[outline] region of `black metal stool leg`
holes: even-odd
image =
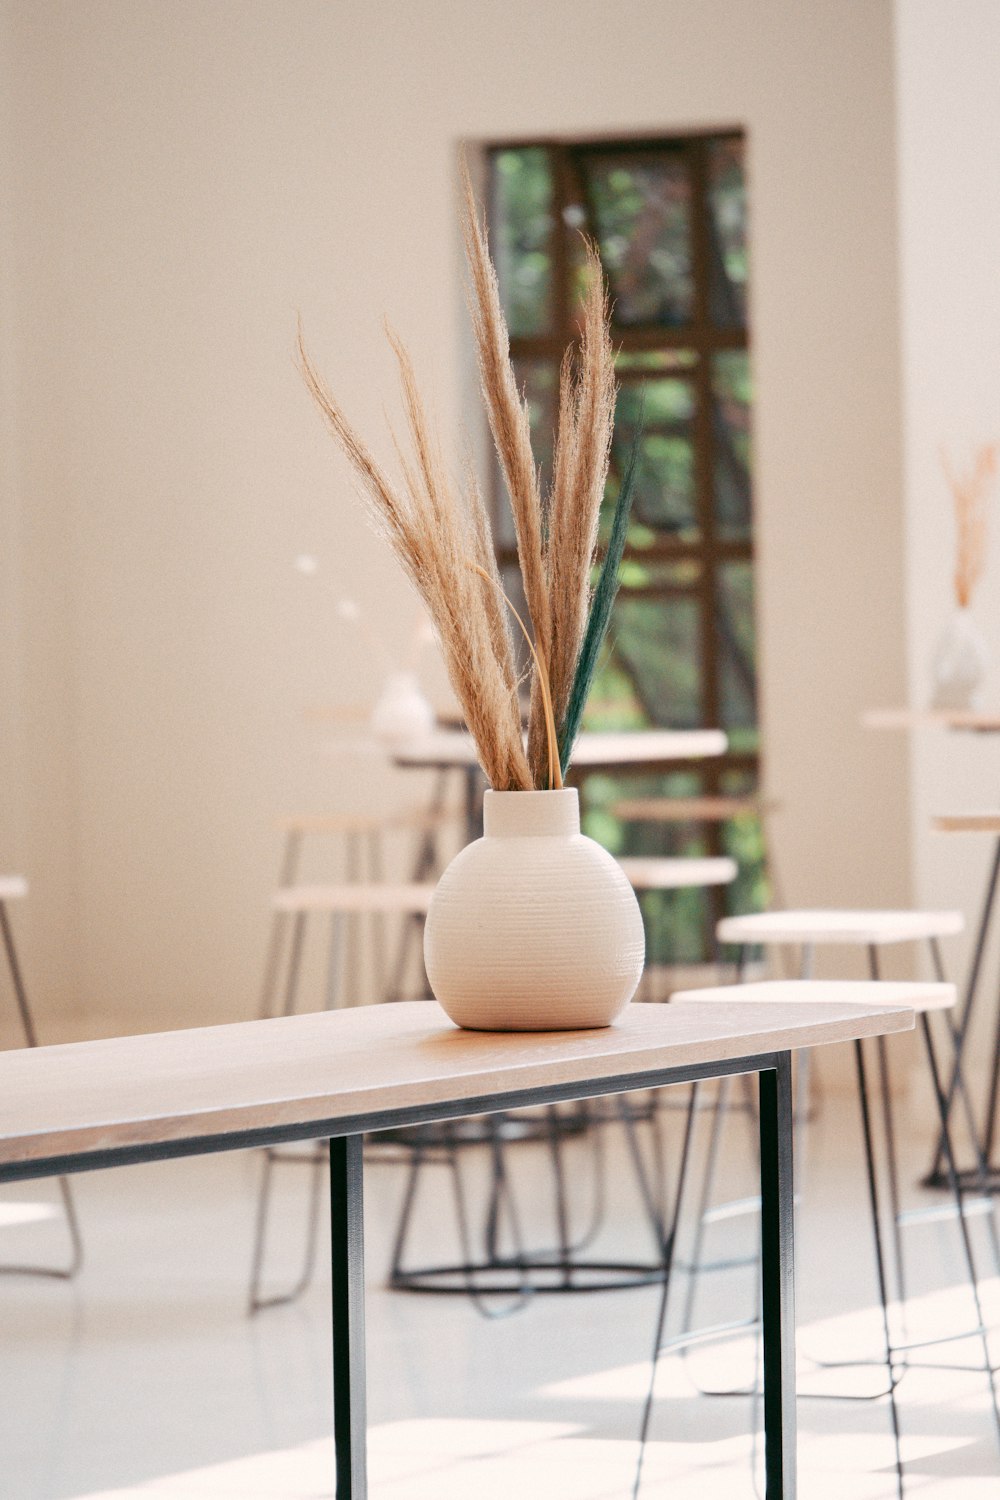
[[[924,1013],[919,1017],[941,1125],[941,1135],[945,1166],[950,1188],[955,1201],[958,1223],[969,1282],[978,1326],[976,1330],[981,1340],[984,1359],[984,1370],[989,1381],[994,1424],[1000,1441],[1000,1413],[995,1374],[991,1361],[986,1328],[982,1310],[977,1276],[966,1217],[963,1209],[962,1190],[955,1163],[948,1120],[947,1099],[942,1086],[928,1015]]]
[[[1000,1097],[1000,997],[998,997],[997,1016],[994,1038],[991,1073],[991,1078],[986,1106],[984,1136],[982,1153],[987,1163],[992,1162],[997,1126],[997,1110]]]
[[[901,1199],[894,1119],[891,1094],[891,1082],[888,1053],[885,1036],[879,1036],[876,1040],[879,1081],[879,1089],[890,1204],[895,1285],[900,1316],[904,1319],[906,1294],[903,1247],[901,1228]],[[877,945],[870,945],[868,951],[870,977],[875,981],[882,979]],[[905,1321],[902,1326],[905,1340]]]
[[[302,1266],[298,1276],[288,1291],[265,1297],[260,1294],[274,1166],[283,1158],[277,1150],[267,1149],[264,1153],[264,1170],[258,1200],[247,1312],[254,1314],[265,1309],[290,1303],[298,1299],[308,1288],[314,1272],[318,1236],[322,1181],[326,1162],[326,1153],[321,1144],[317,1142],[309,1156],[296,1155],[290,1159],[291,1164],[310,1166],[311,1176]]]
[[[671,1227],[662,1248],[663,1266],[663,1279],[652,1351],[650,1379],[640,1426],[638,1459],[632,1494],[634,1500],[638,1500],[640,1490],[643,1464],[653,1406],[657,1365],[662,1343],[668,1307],[670,1283],[688,1168],[695,1117],[697,1113],[699,1084],[693,1083],[685,1124]]]
[[[705,1221],[711,1200],[720,1145],[724,1112],[727,1106],[731,1080],[727,1077],[719,1080],[714,1104],[712,1108],[712,1120],[699,1200],[681,1323],[681,1333],[691,1332],[698,1277],[701,1270],[701,1260],[705,1234]]]
[[[248,1301],[248,1311],[251,1315],[261,1308],[260,1290],[273,1169],[273,1153],[267,1149],[263,1154],[263,1169],[261,1185],[258,1196]]]
[[[953,1067],[946,1098],[946,1112],[949,1120],[957,1088],[964,1049],[973,1017],[984,953],[995,905],[1000,875],[1000,838],[996,844],[975,943],[973,958],[968,977],[961,1016],[958,1026]],[[943,1139],[939,1133],[931,1167],[924,1184],[928,1186],[941,1186],[941,1171],[943,1155]],[[984,1150],[983,1155],[989,1171],[989,1152]]]
[[[978,1133],[973,1105],[959,1052],[959,1033],[950,1010],[943,1013],[952,1050],[953,1068],[953,1082],[960,1101],[970,1144],[974,1153],[975,1165],[972,1175],[975,1188],[988,1200],[987,1229],[990,1238],[995,1273],[1000,1276],[1000,1226],[998,1226],[996,1196],[989,1193],[987,1160],[984,1155]],[[942,983],[947,980],[938,939],[930,938],[929,945],[935,979]],[[960,1172],[959,1181],[961,1185],[964,1176]],[[955,1143],[952,1139],[953,1156]]]
[[[888,1392],[895,1454],[898,1500],[903,1500],[903,1473],[901,1453],[901,1437],[896,1392],[898,1381],[895,1369],[893,1345],[889,1321],[888,1288],[883,1248],[880,1212],[863,1045],[860,1039],[854,1042],[858,1092],[862,1122],[871,1218],[874,1242],[878,1288],[882,1314],[886,1366],[889,1384]]]
[[[264,972],[259,1003],[259,1015],[266,1020],[273,1012],[273,1006],[281,965],[281,957],[287,925],[288,912],[273,911],[265,956]],[[278,887],[282,888],[292,885],[296,878],[301,853],[302,835],[299,829],[292,827],[287,832],[278,877]]]
[[[616,1096],[616,1106],[624,1128],[625,1136],[641,1200],[645,1209],[654,1240],[657,1254],[661,1251],[665,1235],[665,1219],[663,1201],[662,1183],[655,1180],[651,1181],[643,1156],[636,1123],[628,1095]],[[657,1128],[655,1118],[653,1124],[654,1138]],[[654,1163],[658,1157],[654,1149]]]
[[[547,1114],[549,1150],[555,1188],[556,1229],[559,1260],[562,1267],[563,1284],[569,1286],[571,1279],[569,1218],[558,1114],[557,1108],[553,1105],[548,1107]]]
[[[390,1262],[388,1281],[389,1287],[394,1287],[405,1274],[402,1264],[415,1199],[418,1180],[424,1156],[425,1148],[422,1142],[418,1141],[411,1148],[409,1168],[400,1217],[397,1225]]]

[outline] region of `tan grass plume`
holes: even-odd
[[[436,627],[450,679],[490,784],[498,791],[562,785],[558,739],[572,694],[574,725],[579,721],[581,688],[573,688],[591,601],[590,579],[610,452],[616,391],[608,305],[597,251],[586,244],[586,285],[578,352],[568,352],[560,373],[559,417],[552,485],[545,514],[532,446],[528,407],[517,385],[496,274],[466,163],[462,160],[463,234],[470,275],[469,302],[483,397],[512,509],[530,633],[503,590],[485,501],[469,460],[460,491],[453,484],[422,402],[409,356],[399,339],[386,329],[398,365],[409,443],[407,450],[394,438],[403,481],[399,486],[380,467],[311,363],[299,329],[298,353],[306,384],[355,472],[372,516],[422,597]],[[527,754],[521,736],[517,669],[508,608],[524,631],[532,660]]]
[[[997,445],[982,445],[976,452],[971,470],[963,474],[957,474],[952,467],[947,453],[943,448],[941,455],[942,466],[952,495],[956,526],[956,557],[954,579],[956,601],[961,608],[968,608],[985,566],[987,531],[987,498],[997,468]]]
[[[333,435],[353,467],[374,520],[420,594],[437,629],[448,674],[490,785],[497,790],[527,790],[533,785],[522,742],[513,653],[508,635],[487,602],[495,589],[469,566],[472,559],[493,579],[497,572],[483,500],[477,487],[465,488],[464,505],[456,494],[431,433],[407,352],[396,337],[389,335],[397,358],[412,453],[399,452],[404,481],[402,489],[390,480],[348,420],[308,356],[300,328],[297,348],[302,374]]]
[[[514,373],[496,273],[489,255],[487,230],[479,214],[467,163],[462,159],[463,234],[471,282],[470,306],[482,387],[494,441],[510,499],[527,602],[538,653],[546,665],[556,723],[560,723],[568,702],[590,599],[590,576],[610,453],[616,391],[608,307],[599,259],[593,245],[586,244],[587,285],[579,359],[569,350],[560,371],[559,421],[555,447],[553,481],[547,507],[548,535],[544,530],[539,478],[532,451],[529,414]],[[537,669],[532,675],[527,758],[537,785],[544,783],[549,731]]]
[[[591,598],[591,576],[601,507],[609,465],[616,399],[614,356],[609,329],[609,312],[600,263],[594,246],[586,244],[587,291],[583,307],[581,341],[578,360],[564,359],[560,377],[559,419],[550,502],[546,561],[551,613],[549,667],[554,709],[557,719],[562,720],[568,702]]]

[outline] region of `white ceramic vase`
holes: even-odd
[[[985,641],[969,609],[960,607],[956,610],[936,646],[932,668],[933,685],[931,707],[940,710],[973,710],[979,706],[979,696],[988,665],[988,654]]]
[[[580,832],[578,792],[574,788],[551,791],[485,792],[483,837],[463,849],[446,869],[432,898],[425,927],[424,952],[427,975],[436,998],[455,1023],[470,1029],[530,1031],[602,1027],[611,1024],[633,997],[644,965],[643,920],[632,887],[612,855]]]
[[[421,692],[416,674],[412,672],[393,672],[388,676],[372,712],[371,729],[380,741],[392,747],[408,744],[429,734],[434,727],[435,719],[433,708]]]

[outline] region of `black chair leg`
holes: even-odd
[[[920,1015],[920,1025],[928,1060],[941,1129],[941,1145],[946,1175],[955,1204],[970,1290],[973,1299],[977,1323],[977,1331],[982,1343],[985,1372],[989,1381],[994,1424],[1000,1441],[1000,1416],[995,1372],[991,1362],[988,1337],[982,1310],[978,1281],[967,1223],[963,1205],[962,1188],[956,1167],[948,1118],[948,1102],[942,1083],[927,1013]]]
[[[896,1391],[898,1380],[895,1369],[894,1352],[889,1320],[889,1298],[882,1235],[879,1201],[863,1044],[860,1039],[854,1043],[858,1092],[861,1114],[879,1296],[881,1305],[885,1351],[885,1360],[889,1384],[888,1391],[895,1456],[898,1500],[903,1500],[903,1473],[901,1453],[901,1436]]]
[[[695,1119],[697,1112],[699,1086],[696,1082],[692,1087],[685,1125],[671,1226],[662,1248],[663,1262],[663,1279],[652,1351],[650,1381],[641,1419],[637,1465],[632,1494],[634,1500],[638,1499],[654,1398],[656,1373],[668,1308],[670,1283],[688,1168]]]

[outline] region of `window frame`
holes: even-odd
[[[572,303],[570,238],[582,229],[597,243],[594,203],[588,201],[582,165],[593,158],[611,155],[631,159],[677,153],[685,163],[691,190],[690,243],[693,295],[690,321],[652,326],[613,324],[614,347],[623,354],[682,351],[696,355],[692,366],[677,373],[691,384],[695,403],[691,431],[695,536],[665,535],[641,549],[626,548],[626,555],[648,564],[694,562],[698,575],[686,586],[622,588],[620,597],[696,597],[698,610],[698,654],[701,724],[711,728],[722,724],[723,643],[720,628],[722,570],[730,563],[747,563],[756,578],[752,514],[747,536],[719,533],[714,467],[717,446],[713,434],[713,356],[730,351],[747,354],[751,345],[748,317],[728,325],[712,320],[711,299],[713,284],[709,150],[720,141],[739,140],[745,151],[746,133],[736,126],[717,129],[639,137],[613,136],[570,139],[533,137],[489,142],[483,149],[488,220],[495,243],[498,233],[495,157],[506,151],[543,148],[549,155],[552,190],[548,251],[551,268],[551,329],[543,334],[511,334],[510,348],[513,361],[547,364],[557,372],[566,347],[579,339]],[[730,748],[722,756],[696,762],[675,762],[661,771],[695,773],[705,796],[724,794],[734,783],[759,785],[759,739],[753,747]],[[503,534],[497,523],[507,501],[496,465],[492,465],[489,491],[497,537]],[[725,829],[718,823],[702,829],[700,841],[712,854],[725,852]],[[501,569],[517,564],[516,546],[501,542],[496,549]],[[710,895],[711,920],[722,914],[725,892],[717,890]],[[656,375],[639,369],[619,371],[620,384]],[[586,221],[580,226],[566,210],[582,205]],[[754,729],[759,731],[755,672]]]

